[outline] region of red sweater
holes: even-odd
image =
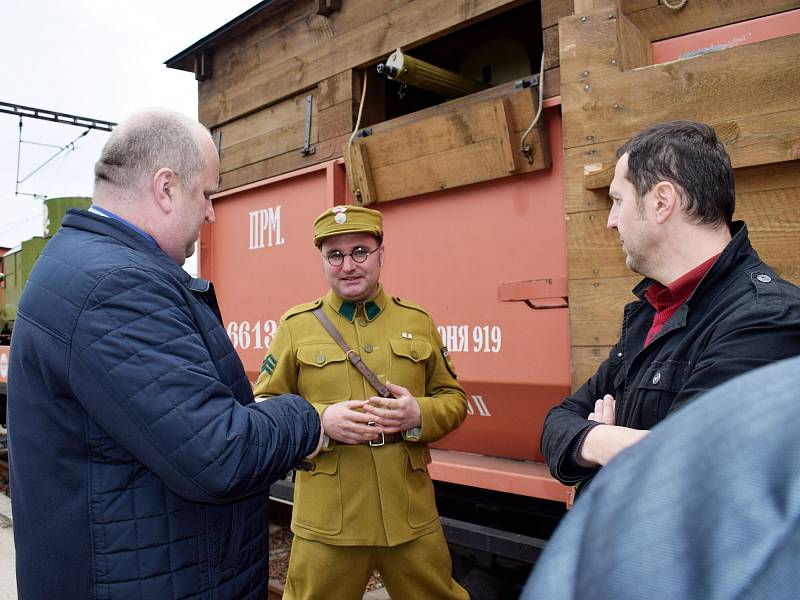
[[[718,253],[666,286],[658,282],[651,284],[645,292],[645,297],[656,311],[644,345],[647,346],[678,309],[691,295],[703,277],[711,267],[719,255]]]

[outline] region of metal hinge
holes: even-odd
[[[307,107],[306,108],[305,129],[304,138],[304,146],[301,151],[301,156],[308,156],[315,153],[315,147],[311,146],[311,129],[312,117],[313,95],[309,94],[306,98]]]

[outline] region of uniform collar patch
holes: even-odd
[[[350,301],[343,301],[337,312],[348,320],[352,322],[357,312],[358,304]],[[380,306],[371,300],[364,303],[364,309],[367,320],[371,321],[375,319],[381,311]]]
[[[338,313],[352,323],[359,312],[359,306],[361,303],[356,303],[351,301],[343,300],[336,295],[330,290],[327,299],[330,306]],[[366,320],[371,322],[377,318],[383,310],[385,306],[387,297],[381,287],[373,298],[363,303],[363,309]]]

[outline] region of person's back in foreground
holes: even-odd
[[[705,394],[655,428],[649,437],[623,453],[602,470],[553,535],[531,576],[521,600],[796,600],[800,586],[800,571],[797,566],[800,549],[800,447],[794,425],[800,420],[800,356],[747,373]]]

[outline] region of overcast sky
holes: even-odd
[[[197,88],[193,74],[168,68],[162,63],[256,4],[258,0],[138,0],[134,3],[103,0],[0,0],[0,101],[115,122],[138,109],[151,106],[165,106],[197,118]],[[29,196],[15,196],[19,118],[0,112],[0,246],[13,246],[34,235],[42,235],[42,202]],[[92,167],[108,134],[95,129],[75,143],[75,150],[58,157],[21,185],[19,191],[53,197],[92,194]],[[25,118],[22,131],[23,140],[65,147],[86,129]],[[23,178],[59,149],[23,144],[19,178]]]

